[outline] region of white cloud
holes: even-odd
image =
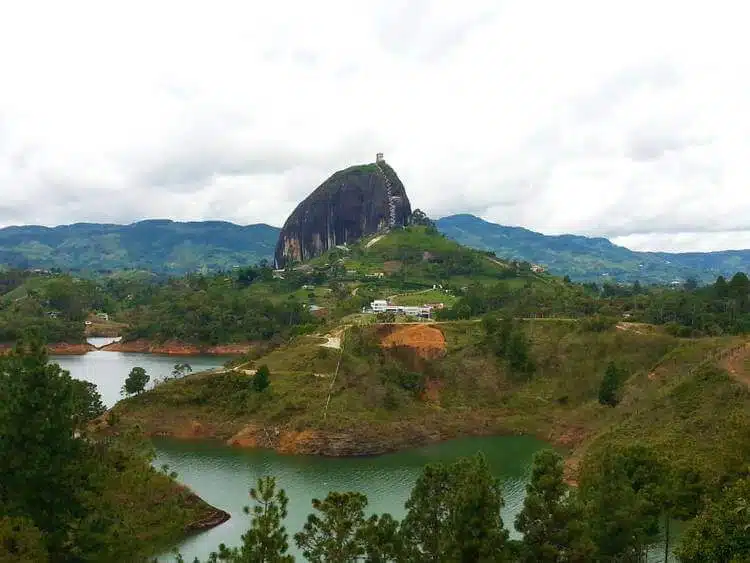
[[[750,246],[750,173],[745,161],[750,148],[750,64],[741,8],[736,2],[693,3],[632,1],[620,4],[573,0],[485,1],[302,2],[20,2],[4,4],[0,21],[0,224],[129,221],[150,217],[281,223],[294,206],[336,169],[370,160],[381,150],[403,179],[413,204],[435,216],[468,211],[490,220],[551,233],[569,232],[607,236],[638,249],[701,250]]]

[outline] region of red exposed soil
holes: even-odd
[[[425,388],[422,393],[421,397],[423,401],[432,403],[438,405],[440,404],[440,390],[442,386],[440,381],[431,379],[428,379],[425,383]]]
[[[46,345],[48,354],[55,355],[82,355],[97,348],[87,343],[55,343]],[[5,343],[0,343],[0,356],[9,353],[13,348],[15,344]]]
[[[144,339],[132,340],[134,341],[112,343],[101,348],[101,350],[110,351],[125,352],[148,353],[170,355],[240,355],[248,352],[254,347],[252,343],[218,345],[214,346],[201,346],[175,341],[167,341],[163,343],[155,343]]]
[[[439,328],[432,326],[420,324],[413,325],[388,325],[388,333],[383,336],[381,340],[381,346],[385,348],[394,347],[406,347],[415,351],[417,355],[425,359],[431,359],[440,357],[445,354],[446,347],[444,335]]]

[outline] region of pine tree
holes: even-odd
[[[619,402],[619,398],[618,395],[621,384],[621,375],[619,370],[613,362],[610,362],[607,366],[599,391],[599,404],[615,407]]]
[[[242,547],[231,550],[221,545],[219,552],[212,555],[212,560],[229,561],[233,563],[291,563],[295,560],[291,555],[287,555],[288,547],[288,537],[283,522],[287,515],[288,499],[283,489],[276,489],[276,483],[274,477],[266,477],[258,480],[257,487],[250,490],[250,497],[256,504],[251,508],[245,507],[245,514],[252,514],[250,529],[242,537]]]
[[[270,371],[267,365],[261,365],[257,370],[253,377],[252,381],[252,385],[255,390],[259,392],[262,392],[269,387],[270,383]]]
[[[527,493],[522,511],[516,519],[516,528],[524,534],[522,542],[520,561],[528,563],[590,562],[593,553],[593,547],[586,527],[583,523],[583,510],[575,495],[570,491],[563,478],[563,457],[553,450],[543,450],[534,457],[531,481],[527,486]]]
[[[677,550],[680,560],[686,563],[701,563],[705,561],[722,561],[733,562],[750,561],[750,478],[744,478],[735,483],[723,492],[719,499],[709,504],[684,533],[680,546]]]
[[[585,512],[595,550],[594,561],[640,561],[646,545],[650,541],[649,530],[652,521],[649,517],[650,505],[635,492],[625,470],[623,457],[606,450],[597,458],[589,458],[585,464],[581,475],[580,488],[581,497],[585,504]]]
[[[464,458],[450,465],[440,464],[431,464],[426,467],[418,480],[406,505],[408,512],[402,524],[403,542],[412,551],[408,556],[409,561],[440,562],[444,561],[467,562],[500,562],[508,560],[507,547],[508,532],[504,528],[500,513],[503,503],[501,490],[498,482],[491,473],[484,457],[480,454],[472,458]]]
[[[295,534],[295,542],[302,551],[305,559],[313,563],[353,563],[365,554],[366,522],[364,516],[364,509],[367,504],[367,497],[361,493],[349,492],[344,493],[332,492],[323,500],[313,499],[312,504],[317,513],[309,515],[302,531]]]
[[[93,522],[87,502],[96,492],[92,480],[96,471],[91,462],[86,443],[74,436],[77,422],[74,386],[69,374],[53,363],[47,363],[46,351],[38,342],[20,343],[9,356],[0,358],[0,471],[0,508],[7,516],[21,518],[30,525],[22,526],[22,530],[31,530],[30,526],[40,531],[50,557],[56,561],[70,561],[83,554],[90,555],[101,549],[93,544],[95,540],[87,528],[87,522]],[[97,536],[103,539],[106,530],[98,529]],[[24,532],[23,537],[32,537]]]

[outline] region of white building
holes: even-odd
[[[385,313],[390,312],[396,314],[403,314],[409,316],[428,318],[430,319],[433,307],[431,306],[409,306],[397,305],[389,303],[385,300],[374,300],[371,304],[369,312],[365,310],[364,312],[377,313]]]

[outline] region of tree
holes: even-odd
[[[507,544],[508,532],[504,528],[500,513],[503,503],[499,482],[492,476],[483,454],[462,459],[450,465],[440,463],[427,465],[418,480],[406,504],[407,514],[402,524],[402,534],[404,545],[411,551],[407,555],[409,561],[440,562],[444,561],[467,562],[501,562],[507,560]]]
[[[519,327],[511,332],[508,342],[505,355],[511,372],[517,375],[528,377],[535,371],[536,367],[530,353],[530,345],[525,335]]]
[[[585,504],[585,512],[592,540],[595,546],[594,561],[641,561],[644,549],[650,539],[649,532],[652,521],[649,515],[650,506],[634,491],[624,467],[622,456],[607,450],[597,457],[588,457],[581,473],[580,487],[581,497]]]
[[[609,362],[599,389],[599,404],[606,405],[614,407],[620,402],[619,393],[622,377],[620,371],[614,362]]]
[[[100,416],[106,412],[106,408],[103,403],[96,385],[90,382],[81,380],[71,379],[74,423],[77,429],[81,429],[86,423]]]
[[[288,537],[283,522],[287,515],[288,499],[283,489],[276,489],[276,483],[274,477],[266,477],[258,480],[257,487],[250,490],[250,497],[255,503],[252,510],[248,507],[243,508],[246,514],[252,514],[250,529],[242,537],[242,544],[240,548],[228,549],[222,546],[214,558],[223,561],[230,561],[234,563],[292,563],[295,559],[286,553],[288,549]]]
[[[530,344],[520,324],[508,316],[501,319],[491,315],[483,317],[482,324],[486,334],[485,342],[496,356],[504,358],[511,373],[516,376],[528,377],[535,371],[536,367],[531,355]]]
[[[27,518],[0,516],[0,561],[7,563],[24,563],[28,562],[45,563],[50,559],[40,530]]]
[[[689,292],[693,292],[697,289],[699,285],[697,280],[693,277],[689,277],[685,282],[683,286],[684,289]]]
[[[590,561],[593,554],[593,545],[588,535],[588,531],[583,522],[583,511],[582,506],[571,492],[563,479],[563,457],[553,450],[543,450],[535,455],[533,465],[531,480],[526,489],[527,493],[522,511],[516,519],[516,528],[524,534],[521,550],[521,561],[531,563],[585,562]]]
[[[332,492],[323,500],[313,499],[312,506],[319,514],[310,514],[301,532],[295,533],[295,542],[302,551],[305,558],[313,563],[348,563],[356,561],[365,554],[366,522],[364,516],[364,509],[367,504],[367,498],[360,493],[350,492],[342,493]]]
[[[715,295],[719,299],[724,299],[728,298],[729,294],[729,288],[726,279],[722,276],[718,276],[715,283],[713,287]]]
[[[94,517],[87,506],[87,500],[97,494],[94,483],[95,468],[90,464],[86,442],[75,437],[76,415],[76,402],[72,380],[57,364],[47,362],[46,350],[37,342],[22,342],[7,356],[0,359],[0,487],[0,511],[12,518],[24,518],[30,525],[4,522],[4,531],[16,529],[24,538],[31,538],[32,526],[40,531],[50,558],[56,561],[70,561],[96,551],[86,522],[92,522]],[[105,527],[98,530],[99,537],[106,535]]]
[[[173,378],[181,378],[193,371],[191,365],[185,362],[183,363],[178,363],[174,364],[171,374]]]
[[[735,483],[724,491],[720,498],[708,504],[704,510],[692,523],[686,531],[677,552],[680,560],[686,563],[695,563],[707,561],[718,561],[732,563],[750,560],[750,478],[746,477]]]
[[[380,516],[374,515],[370,517],[362,531],[362,535],[365,546],[365,560],[369,563],[385,563],[404,560],[405,556],[403,543],[400,531],[400,523],[389,514],[384,514]]]
[[[252,385],[256,392],[262,392],[267,389],[270,385],[270,371],[267,365],[264,364],[259,367],[253,377],[252,381]]]
[[[135,394],[139,394],[144,391],[146,385],[150,379],[150,377],[146,372],[144,368],[136,366],[137,367],[132,368],[126,380],[123,388],[123,392],[129,395]]]

